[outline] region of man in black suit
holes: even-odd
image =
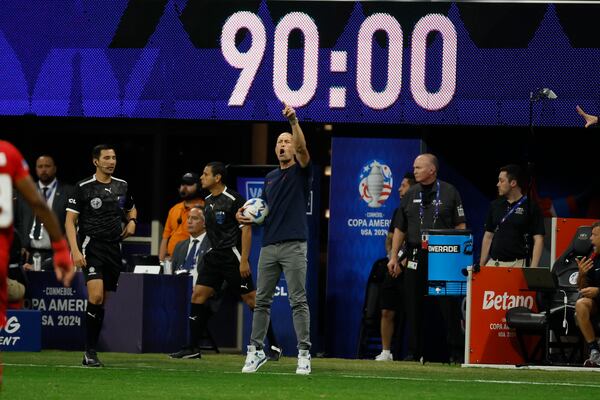
[[[172,263],[173,269],[175,273],[190,273],[194,278],[194,285],[197,278],[197,267],[202,261],[204,255],[211,247],[210,241],[206,234],[203,211],[199,208],[193,207],[188,214],[187,223],[187,229],[190,234],[190,238],[177,243],[173,252]]]
[[[20,195],[18,195],[15,210],[15,228],[19,233],[23,240],[23,247],[28,251],[27,263],[32,263],[32,258],[35,253],[39,253],[41,257],[41,268],[51,270],[53,267],[52,256],[53,254],[48,233],[39,219],[34,214],[32,210]],[[56,176],[57,168],[54,160],[52,156],[44,154],[39,157],[36,161],[36,175],[38,179],[36,186],[39,192],[46,201],[48,205],[57,216],[63,235],[68,200],[73,191],[73,187],[57,180]],[[27,269],[28,264],[24,265]]]

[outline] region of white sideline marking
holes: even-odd
[[[533,370],[556,371],[575,371],[579,372],[583,371],[588,372],[600,372],[600,368],[589,368],[581,366],[564,366],[542,365],[524,365],[496,364],[462,364],[461,367],[466,368],[483,368],[500,369],[523,370]]]
[[[600,388],[600,384],[594,384],[562,382],[544,382],[522,381],[503,380],[467,379],[438,379],[420,378],[400,377],[378,376],[369,376],[361,375],[357,376],[351,375],[340,375],[343,377],[355,379],[380,379],[391,380],[414,381],[444,382],[451,383],[478,383],[501,384],[526,385],[553,386],[583,387],[594,388]]]
[[[368,379],[391,380],[403,381],[460,383],[504,384],[517,385],[553,386],[564,387],[573,387],[600,388],[600,384],[584,383],[558,382],[545,382],[502,380],[470,379],[438,379],[411,377],[398,377],[388,376],[348,375],[344,374],[340,375],[324,373],[318,373],[317,376],[330,377],[339,377],[353,379]],[[172,368],[160,368],[149,366],[125,367],[114,367],[92,368],[75,365],[54,365],[32,364],[24,364],[4,363],[3,365],[7,367],[28,367],[53,368],[86,369],[95,371],[104,370],[128,370],[151,369],[159,371],[164,371],[182,373],[188,372],[193,373],[201,372],[218,373],[217,371],[195,370],[190,369],[184,370]],[[268,372],[263,371],[255,373],[259,375],[284,375],[295,376],[298,375],[294,373],[274,372]],[[225,374],[243,375],[241,372],[225,371],[221,372]],[[590,371],[593,369],[578,369],[581,370]]]

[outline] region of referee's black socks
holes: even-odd
[[[95,350],[96,348],[104,317],[104,309],[103,305],[92,304],[88,300],[86,310],[86,350]]]
[[[189,345],[192,349],[197,347],[204,332],[211,314],[208,304],[197,304],[191,303],[191,310],[189,318],[190,334],[190,338]]]

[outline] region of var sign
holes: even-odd
[[[248,199],[261,197],[263,188],[264,180],[260,179],[261,180],[252,180],[246,181],[245,186],[246,191],[245,196]]]

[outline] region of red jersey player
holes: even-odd
[[[54,253],[54,266],[57,279],[68,286],[72,279],[75,271],[72,263],[66,241],[63,236],[57,219],[38,192],[29,172],[27,164],[18,150],[9,142],[0,140],[0,329],[6,322],[7,288],[7,278],[10,248],[13,238],[13,188],[16,188],[31,207],[35,214],[40,218],[48,232],[51,240]]]

